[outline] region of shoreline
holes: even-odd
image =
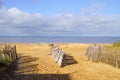
[[[0,43],[1,44],[114,44],[112,43],[78,43],[66,42],[67,43],[59,42],[47,43],[42,42],[40,43],[25,43],[17,42],[19,43],[13,42],[12,43],[10,42],[11,43],[7,42],[5,43]]]
[[[63,38],[65,37],[60,37],[54,38],[50,37],[46,38],[42,37],[44,38],[35,37],[37,38],[32,37],[30,38],[19,37],[21,38],[17,37],[19,38],[13,37],[0,37],[0,42],[3,43],[32,43],[36,44],[41,43],[39,44],[44,43],[50,44],[55,43],[77,43],[92,44],[107,44],[105,43],[110,44],[111,44],[115,42],[120,40],[120,37],[114,37],[116,38],[108,37],[77,37],[79,38],[73,37],[68,37],[70,38],[67,37]]]

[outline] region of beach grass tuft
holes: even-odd
[[[113,46],[114,47],[120,47],[120,41],[118,41],[114,43]]]

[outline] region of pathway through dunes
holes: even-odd
[[[59,47],[63,49],[66,54],[73,57],[73,59],[78,63],[73,64],[69,64],[64,66],[61,68],[59,67],[57,63],[55,63],[54,59],[49,55],[50,51],[50,46],[47,44],[16,44],[17,48],[17,51],[19,55],[18,65],[13,77],[14,80],[120,80],[120,69],[115,68],[109,65],[102,63],[101,62],[97,63],[90,61],[88,61],[86,55],[85,57],[86,48],[90,45],[88,44],[55,44],[60,46]]]

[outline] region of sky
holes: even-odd
[[[0,0],[0,36],[120,36],[120,4],[120,0]]]

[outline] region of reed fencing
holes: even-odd
[[[13,46],[5,44],[3,44],[5,45],[1,44],[0,49],[0,65],[9,64],[17,60],[16,46],[15,45]]]
[[[62,67],[62,65],[63,59],[65,54],[64,54],[63,50],[58,47],[52,47],[51,52],[51,56],[53,57],[56,62],[56,64],[57,62],[59,66]]]
[[[120,68],[120,50],[117,49],[119,48],[107,48],[103,46],[99,45],[94,45],[96,46],[91,46],[87,48],[86,55],[90,61],[91,60],[97,62],[101,62],[109,64],[115,67]]]

